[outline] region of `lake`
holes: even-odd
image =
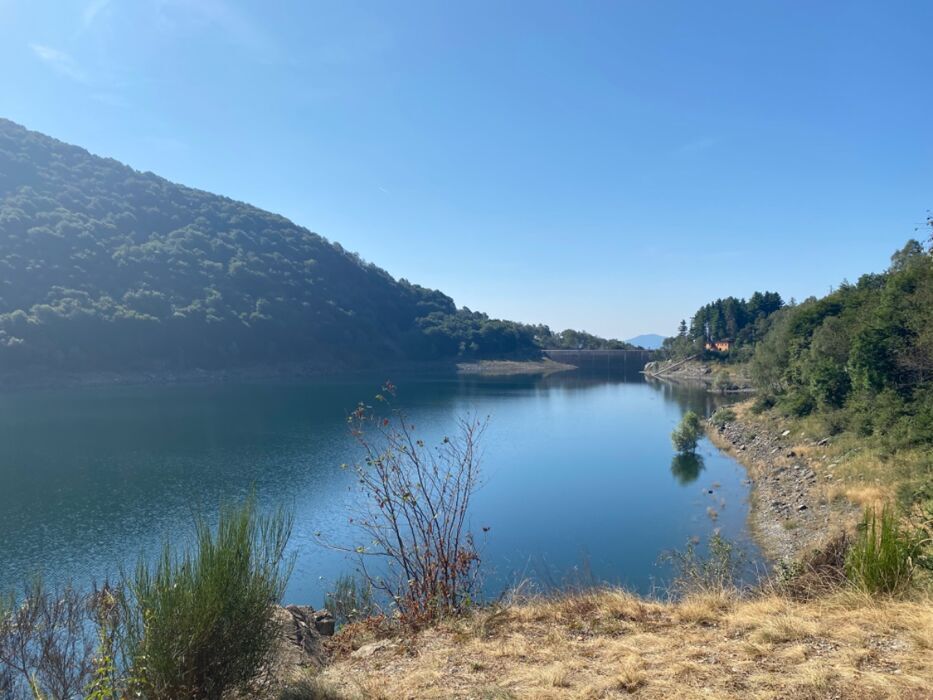
[[[320,545],[319,533],[330,541],[350,545],[362,543],[347,519],[358,497],[352,473],[339,467],[357,454],[345,420],[349,410],[379,392],[380,380],[356,376],[293,383],[89,387],[0,393],[0,588],[6,589],[41,571],[51,581],[100,579],[141,555],[152,555],[164,537],[183,543],[195,513],[216,513],[219,503],[255,492],[264,509],[282,503],[295,510],[296,522],[291,546],[298,557],[285,600],[318,606],[335,577],[354,570],[352,558]],[[641,376],[615,377],[562,373],[544,377],[394,377],[398,400],[425,439],[439,439],[463,413],[490,417],[484,441],[484,485],[476,495],[471,521],[475,531],[489,527],[482,553],[487,595],[494,596],[517,581],[529,579],[541,588],[609,581],[647,594],[665,582],[669,573],[658,556],[696,537],[704,543],[717,528],[740,545],[754,562],[761,558],[747,534],[748,486],[743,468],[703,439],[698,451],[703,467],[677,462],[668,436],[688,407],[707,415],[719,397],[644,380]]]

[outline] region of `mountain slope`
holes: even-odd
[[[353,367],[382,360],[436,358],[456,354],[515,354],[534,350],[533,334],[522,325],[490,321],[485,315],[458,311],[447,295],[392,278],[388,273],[282,217],[224,197],[181,186],[0,119],[0,370],[30,367],[70,369],[208,368],[293,361]]]
[[[644,334],[629,339],[625,342],[647,349],[660,349],[665,338],[664,336],[657,334]]]

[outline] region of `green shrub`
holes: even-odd
[[[722,407],[715,412],[710,419],[710,422],[717,427],[720,428],[724,427],[727,423],[735,421],[737,416],[735,412],[730,408],[726,407]]]
[[[752,414],[758,415],[775,406],[776,402],[774,396],[767,394],[762,394],[755,399],[751,407]]]
[[[691,453],[695,451],[699,439],[702,434],[702,425],[699,416],[693,411],[688,411],[684,415],[680,423],[671,434],[672,442],[676,450],[681,453]]]
[[[914,568],[914,559],[919,553],[919,544],[911,533],[901,527],[896,510],[886,505],[879,514],[875,509],[866,509],[855,539],[846,557],[845,568],[847,578],[859,588],[868,592],[888,594],[895,593],[907,587],[911,580]]]
[[[780,410],[787,416],[804,417],[810,414],[816,407],[815,401],[811,394],[805,391],[796,391],[785,396],[780,400],[779,405]]]
[[[153,699],[186,698],[219,698],[229,689],[242,688],[257,676],[270,657],[280,632],[272,611],[282,594],[292,565],[283,558],[293,519],[280,510],[269,518],[258,515],[253,497],[238,507],[223,507],[215,530],[203,520],[197,521],[195,543],[178,555],[166,543],[162,555],[153,565],[141,560],[134,575],[126,580],[126,633],[131,675],[139,679],[144,697]]]
[[[716,376],[713,382],[713,388],[721,393],[731,390],[735,386],[732,380],[731,375],[728,371],[723,371]]]

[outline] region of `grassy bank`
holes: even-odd
[[[481,610],[417,633],[378,641],[367,625],[347,628],[336,640],[335,658],[318,678],[318,693],[326,689],[335,697],[368,699],[421,698],[608,698],[633,696],[647,698],[926,698],[933,683],[933,603],[927,596],[908,600],[874,599],[848,591],[812,602],[797,602],[771,592],[746,600],[725,594],[701,594],[676,603],[650,602],[616,589]]]
[[[886,503],[897,504],[907,514],[922,518],[924,510],[930,510],[933,505],[933,455],[928,446],[904,446],[893,448],[876,439],[867,439],[852,432],[834,430],[831,417],[816,415],[801,418],[784,415],[777,410],[756,411],[754,400],[731,406],[736,415],[736,421],[750,435],[780,436],[783,448],[774,458],[775,463],[788,467],[797,464],[805,465],[815,473],[813,499],[832,506],[832,523],[838,527],[854,525],[854,516],[863,507],[879,508]],[[760,481],[773,466],[766,464],[751,451],[739,449],[723,440],[720,431],[712,430],[708,433],[717,446],[732,454],[745,465],[754,480]]]
[[[888,454],[866,441],[843,433],[827,436],[824,422],[811,418],[789,418],[777,412],[753,412],[751,400],[735,406],[728,425],[708,427],[712,441],[745,463],[755,484],[753,517],[771,528],[752,527],[789,563],[756,591],[741,593],[725,583],[670,601],[645,599],[616,588],[577,593],[484,608],[413,631],[373,621],[349,625],[333,640],[331,664],[294,698],[605,698],[633,696],[647,698],[928,698],[933,684],[933,600],[928,573],[906,554],[897,566],[911,566],[911,577],[890,587],[897,595],[866,592],[863,557],[876,546],[887,547],[858,527],[863,508],[904,501],[903,494],[927,483],[926,453],[907,449]],[[881,551],[868,567],[889,568]],[[915,533],[903,512],[898,517],[909,537]],[[772,501],[792,494],[796,499],[775,509]]]

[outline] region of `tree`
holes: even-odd
[[[676,427],[671,436],[673,445],[678,452],[684,454],[691,454],[695,452],[698,441],[703,431],[700,417],[692,410],[686,412],[678,426]]]

